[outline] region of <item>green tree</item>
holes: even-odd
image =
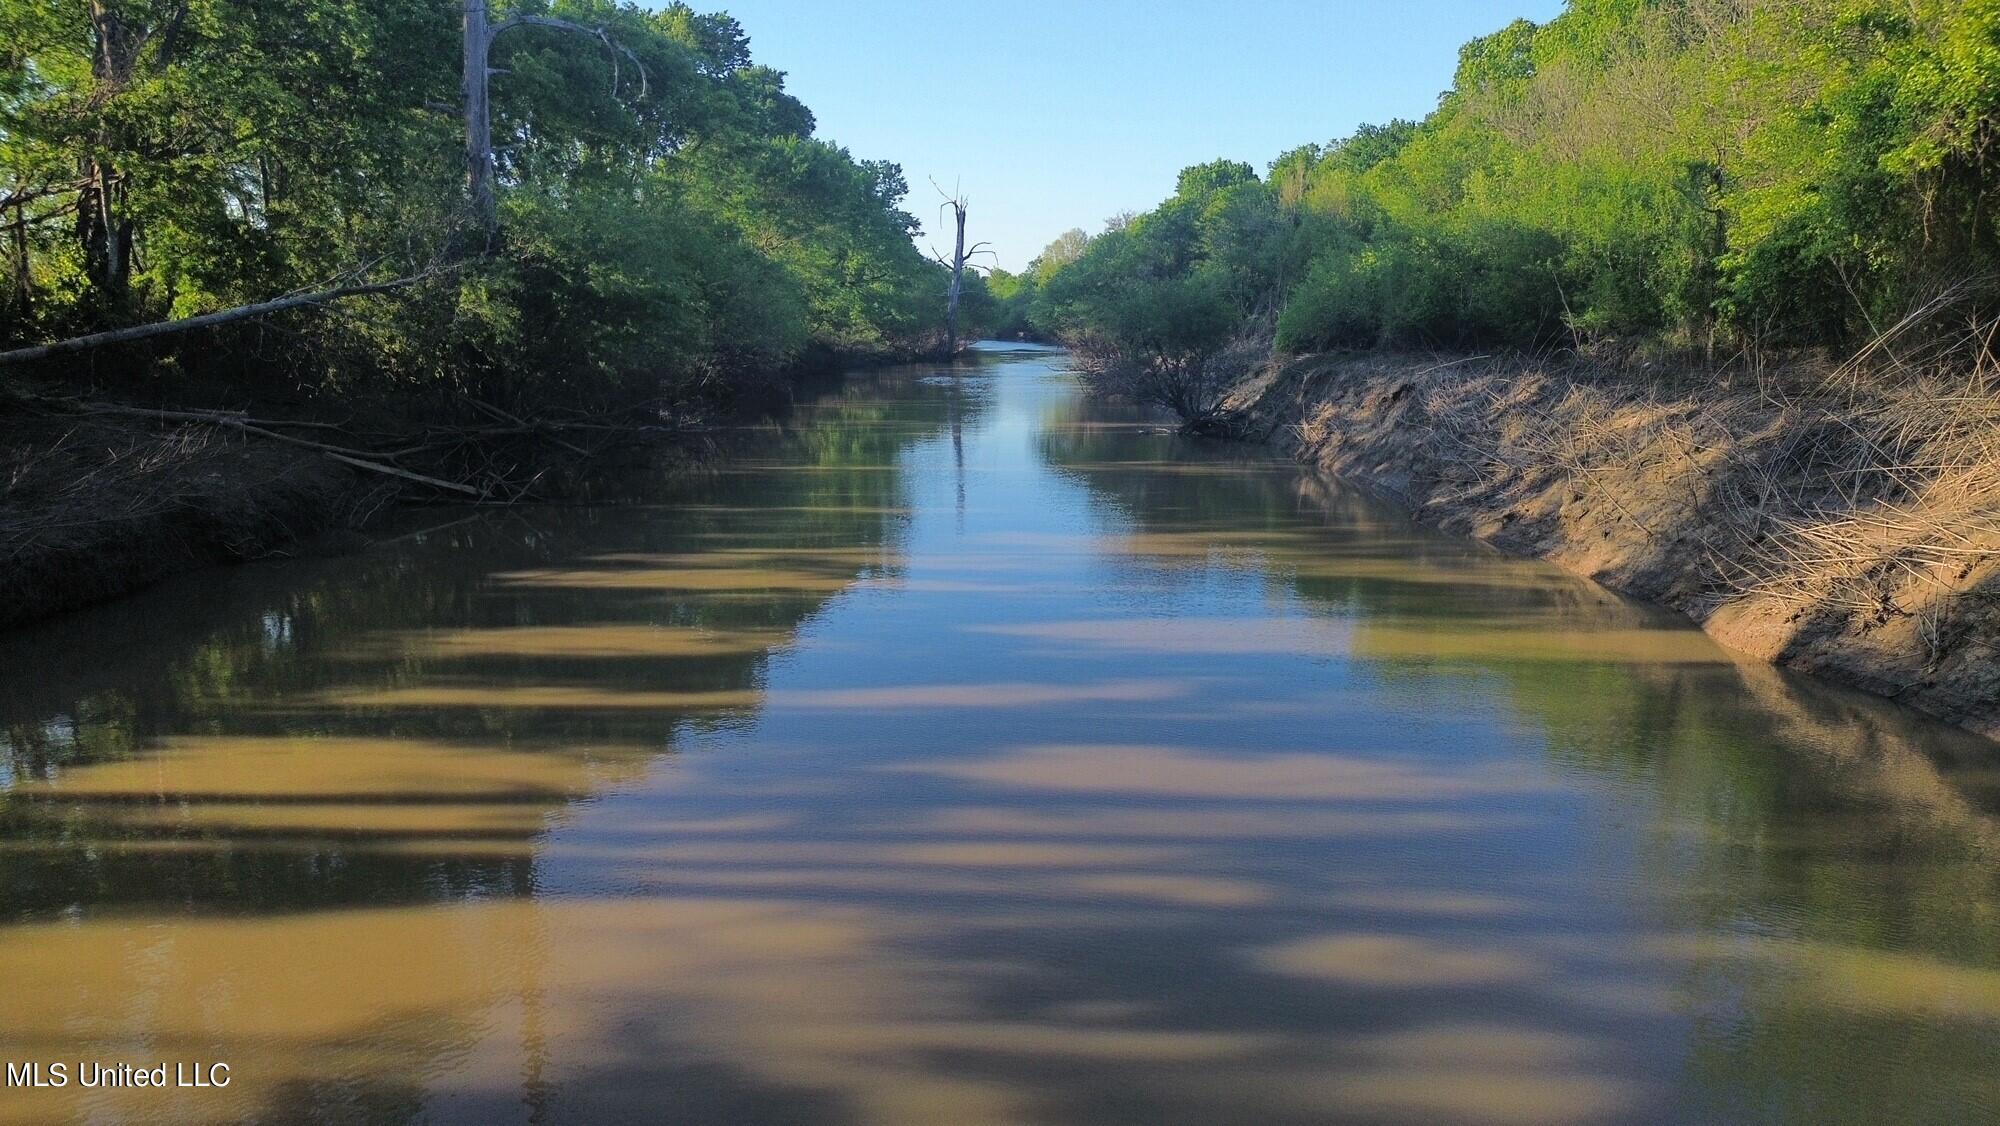
[[[493,254],[417,290],[347,303],[337,318],[309,312],[106,357],[105,371],[169,364],[213,381],[274,382],[350,395],[365,389],[440,403],[466,387],[505,397],[701,395],[728,398],[735,386],[810,358],[922,348],[936,275],[911,243],[902,172],[815,137],[813,114],[786,90],[782,73],[753,63],[747,33],[732,17],[673,4],[656,11],[608,0],[524,0],[493,15],[543,15],[605,30],[619,51],[586,37],[524,27],[495,40],[491,89],[495,169],[507,235]],[[25,0],[0,6],[0,129],[0,222],[11,237],[8,299],[0,303],[0,340],[26,341],[214,310],[326,285],[330,279],[409,272],[465,252],[466,186],[459,114],[460,33],[454,8],[428,0]]]

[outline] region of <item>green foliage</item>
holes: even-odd
[[[902,172],[813,137],[813,114],[785,89],[782,73],[752,63],[748,38],[733,18],[673,4],[657,11],[606,0],[496,0],[492,18],[541,13],[604,30],[621,49],[560,29],[522,25],[496,39],[490,97],[505,237],[495,256],[418,290],[256,327],[244,341],[279,333],[279,345],[254,349],[210,335],[168,339],[174,363],[185,371],[324,387],[474,388],[500,398],[714,394],[815,353],[898,353],[921,347],[942,310],[943,281],[912,245]],[[26,278],[11,270],[0,298],[0,340],[20,342],[203,312],[324,285],[338,276],[407,274],[462,252],[469,241],[459,100],[460,33],[457,7],[428,0],[102,0],[17,0],[1,6],[0,153],[0,223],[25,219]]]
[[[1177,180],[1176,196],[1186,199],[1205,199],[1217,192],[1239,185],[1257,181],[1255,173],[1248,163],[1223,160],[1217,160],[1205,164],[1188,167],[1180,172]]]
[[[1044,286],[1055,273],[1080,258],[1089,244],[1090,236],[1080,228],[1074,228],[1055,238],[1030,265],[1027,273],[1037,287]]]
[[[1129,350],[1175,363],[1194,361],[1224,344],[1234,326],[1234,313],[1221,279],[1214,274],[1198,273],[1190,276],[1162,278],[1129,288],[1117,296],[1110,306],[1108,329],[1113,342]]]
[[[1731,0],[1577,0],[1545,26],[1521,20],[1464,46],[1452,88],[1422,123],[1398,121],[1281,154],[1260,182],[1244,166],[1223,160],[1186,169],[1163,204],[1038,274],[1032,318],[1045,331],[1087,341],[1120,334],[1123,291],[1202,278],[1246,326],[1275,310],[1279,348],[1533,345],[1650,338],[1709,349],[1723,343],[1851,348],[1944,292],[1968,312],[2000,312],[2000,241],[1993,222],[2000,115],[2000,0],[1788,0],[1751,6]]]
[[[1361,174],[1400,154],[1417,133],[1417,123],[1396,118],[1383,127],[1365,123],[1352,135],[1329,146],[1326,153],[1326,160],[1330,165],[1354,174]]]

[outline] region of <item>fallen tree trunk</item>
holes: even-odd
[[[158,410],[103,403],[88,403],[83,406],[88,412],[116,414],[169,421],[189,421],[229,427],[278,441],[313,449],[359,457],[377,457],[372,451],[323,443],[284,434],[266,428],[270,425],[316,425],[309,423],[288,423],[255,421],[222,412],[202,411]]]
[[[477,498],[485,496],[483,491],[472,486],[414,472],[388,463],[398,455],[330,444],[296,437],[268,429],[267,425],[325,425],[312,423],[289,423],[271,422],[263,426],[232,413],[210,411],[158,410],[102,403],[82,404],[87,413],[120,415],[168,421],[189,421],[232,428],[244,433],[320,452],[332,460],[357,468],[396,477]]]
[[[397,467],[325,450],[324,455],[332,460],[360,469],[397,477],[436,488],[453,491],[476,498],[481,498],[485,495],[479,490],[470,486],[420,474]]]
[[[418,444],[393,449],[363,442],[345,445],[284,433],[280,428],[303,428],[345,436],[348,432],[339,424],[318,421],[257,418],[240,411],[199,409],[156,409],[112,403],[53,398],[28,401],[53,413],[76,416],[112,416],[211,426],[312,451],[345,465],[485,501],[508,492],[524,493],[527,486],[509,480],[507,473],[492,473],[490,464],[459,480],[409,469],[407,462],[418,455],[434,454],[432,461],[443,463],[451,456],[499,439],[524,438],[549,442],[586,461],[603,452],[602,442],[593,450],[560,437],[568,431],[630,436],[688,432],[686,427],[593,421],[591,416],[559,420],[521,417],[478,400],[468,400],[504,423],[491,426],[430,426],[401,436]]]
[[[362,284],[291,296],[177,320],[127,327],[0,353],[0,366],[32,362],[56,356],[192,330],[218,326],[294,308],[321,304],[341,299],[397,290],[437,276],[439,271],[433,270],[385,282]]]

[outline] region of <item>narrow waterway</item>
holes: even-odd
[[[1969,1121],[2000,1118],[2000,752],[1886,705],[1731,659],[1697,630],[1548,568],[1414,528],[1391,510],[1252,449],[1185,444],[1153,421],[1083,399],[1057,351],[991,347],[972,363],[864,373],[746,442],[743,454],[638,506],[483,512],[354,556],[210,572],[0,643],[0,1060],[67,1066],[66,1087],[0,1088],[0,1123],[211,1120],[597,1123]],[[79,1067],[227,1064],[228,1087],[84,1088]]]

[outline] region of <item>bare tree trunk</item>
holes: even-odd
[[[82,164],[86,182],[77,212],[78,237],[83,246],[87,274],[94,285],[115,305],[122,306],[129,288],[132,224],[119,214],[118,177],[110,164],[95,157],[86,157]]]
[[[493,43],[504,33],[522,25],[552,28],[597,38],[612,55],[614,95],[619,83],[618,55],[622,54],[633,62],[639,75],[641,99],[648,93],[648,78],[645,67],[631,49],[613,39],[606,29],[552,17],[516,13],[495,25],[489,21],[488,0],[463,0],[463,65],[462,84],[469,191],[475,217],[485,232],[489,249],[500,231],[494,180],[495,166],[492,143],[489,80],[491,75],[490,56]]]
[[[99,154],[86,155],[80,171],[86,183],[78,210],[78,233],[92,280],[115,305],[122,306],[129,288],[133,224],[118,213],[122,187],[115,169]],[[116,93],[130,83],[144,39],[135,34],[111,0],[90,0],[88,16],[94,41],[92,75],[99,96]],[[117,148],[108,127],[99,131],[98,146],[101,153]]]
[[[962,197],[952,201],[956,223],[956,239],[952,267],[952,278],[948,294],[946,356],[956,355],[958,313],[962,289],[962,279],[965,260],[965,229],[967,214],[966,204]]]
[[[493,168],[488,90],[489,56],[493,35],[488,23],[487,0],[463,0],[463,103],[470,196],[475,217],[488,237],[489,243],[498,230],[497,202],[492,182]]]

